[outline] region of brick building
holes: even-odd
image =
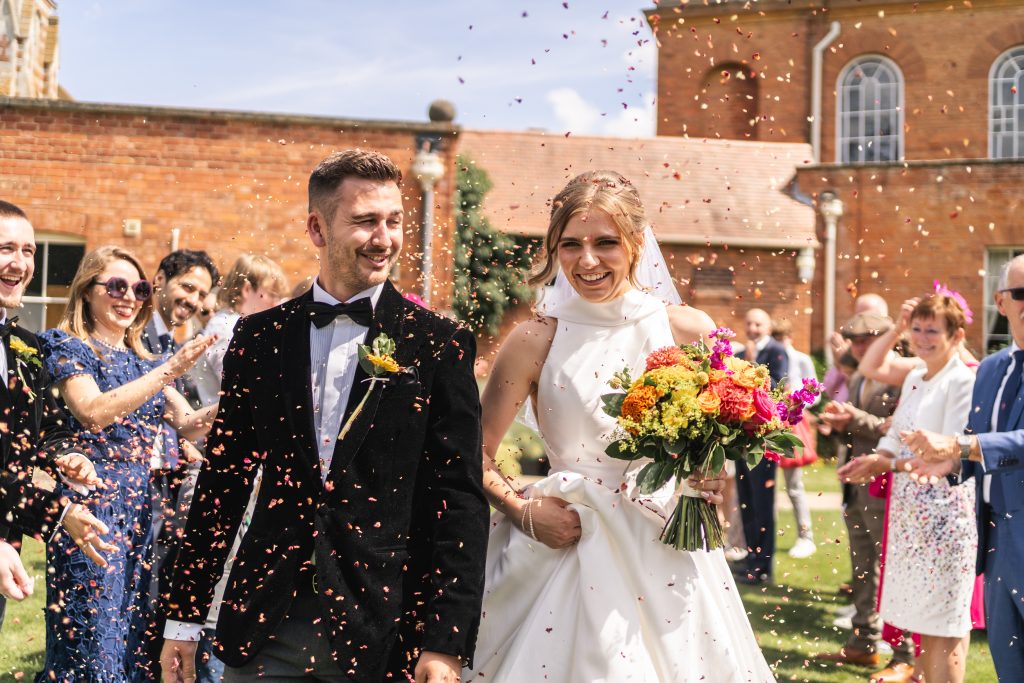
[[[778,0],[755,3],[679,4],[668,1],[647,14],[659,42],[659,134],[728,139],[810,143],[814,162],[798,169],[799,190],[817,199],[820,207],[842,208],[830,260],[827,222],[819,215],[818,238],[823,244],[816,269],[813,345],[820,349],[829,325],[846,317],[854,293],[876,290],[893,304],[930,290],[934,278],[962,291],[977,315],[967,340],[978,351],[1007,341],[1006,329],[990,302],[999,265],[1024,249],[1024,229],[1018,223],[1024,142],[1024,2],[984,0],[960,3],[838,0],[821,6],[800,7]],[[836,287],[833,315],[829,315],[824,278],[834,264]],[[829,192],[843,203],[829,202]]]
[[[266,253],[281,262],[293,282],[317,272],[315,253],[305,234],[306,182],[314,165],[331,151],[352,147],[374,148],[387,154],[404,169],[407,228],[403,258],[395,275],[404,289],[422,292],[423,192],[412,169],[417,151],[430,144],[439,155],[443,176],[436,182],[432,221],[433,255],[429,283],[437,306],[444,309],[450,296],[451,241],[455,127],[449,122],[409,123],[81,103],[55,100],[0,98],[0,196],[23,207],[34,223],[40,247],[36,271],[22,319],[31,328],[53,326],[60,314],[69,283],[83,253],[107,242],[122,245],[138,254],[149,273],[172,247],[207,249],[221,268],[228,268],[240,252]]]
[[[568,180],[586,170],[609,169],[618,171],[635,183],[683,299],[709,313],[719,324],[728,325],[743,335],[743,316],[750,307],[763,307],[794,322],[795,342],[803,346],[810,342],[810,285],[806,282],[816,246],[814,209],[788,194],[797,167],[809,160],[810,148],[804,144],[657,137],[650,139],[624,139],[540,133],[463,130],[459,134],[459,150],[487,173],[495,186],[485,198],[483,211],[495,227],[509,232],[538,237],[545,235],[550,213],[550,200]],[[520,311],[504,322],[506,328],[529,313]]]
[[[58,84],[59,60],[58,22],[55,0],[0,0],[0,96],[15,96],[53,99],[66,96]]]

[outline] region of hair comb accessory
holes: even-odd
[[[934,292],[938,295],[948,296],[957,302],[963,311],[967,323],[970,324],[973,322],[973,312],[962,295],[958,292],[947,287],[937,280],[933,281]]]

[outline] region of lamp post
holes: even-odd
[[[433,224],[434,188],[437,181],[443,177],[445,169],[441,156],[435,151],[437,140],[425,136],[417,140],[418,150],[412,163],[412,172],[420,183],[422,194],[422,285],[421,296],[425,303],[429,304],[431,300],[432,270],[433,264]]]
[[[824,191],[819,196],[818,207],[825,224],[825,242],[824,305],[825,309],[824,330],[824,345],[826,357],[830,363],[834,361],[831,350],[831,337],[835,328],[835,296],[837,224],[844,212],[844,204],[832,191]]]

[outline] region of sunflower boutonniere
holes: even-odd
[[[15,358],[15,370],[17,375],[30,399],[34,400],[36,394],[32,391],[30,383],[26,380],[25,371],[31,366],[38,368],[42,368],[42,361],[38,350],[30,346],[19,338],[12,335],[8,343]]]
[[[373,341],[371,345],[361,344],[358,348],[358,360],[360,367],[370,376],[367,380],[370,384],[362,399],[353,411],[339,433],[338,440],[344,439],[355,420],[361,412],[376,383],[387,383],[391,377],[400,373],[404,370],[394,358],[396,347],[394,340],[384,334],[380,334]]]

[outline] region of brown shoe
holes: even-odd
[[[870,683],[908,683],[913,680],[913,675],[914,667],[910,664],[899,662],[890,662],[888,667],[878,672],[871,675],[869,679]]]
[[[822,653],[817,655],[815,659],[843,664],[848,664],[869,667],[876,667],[880,662],[880,657],[878,654],[852,648],[842,648],[839,652],[831,653]]]

